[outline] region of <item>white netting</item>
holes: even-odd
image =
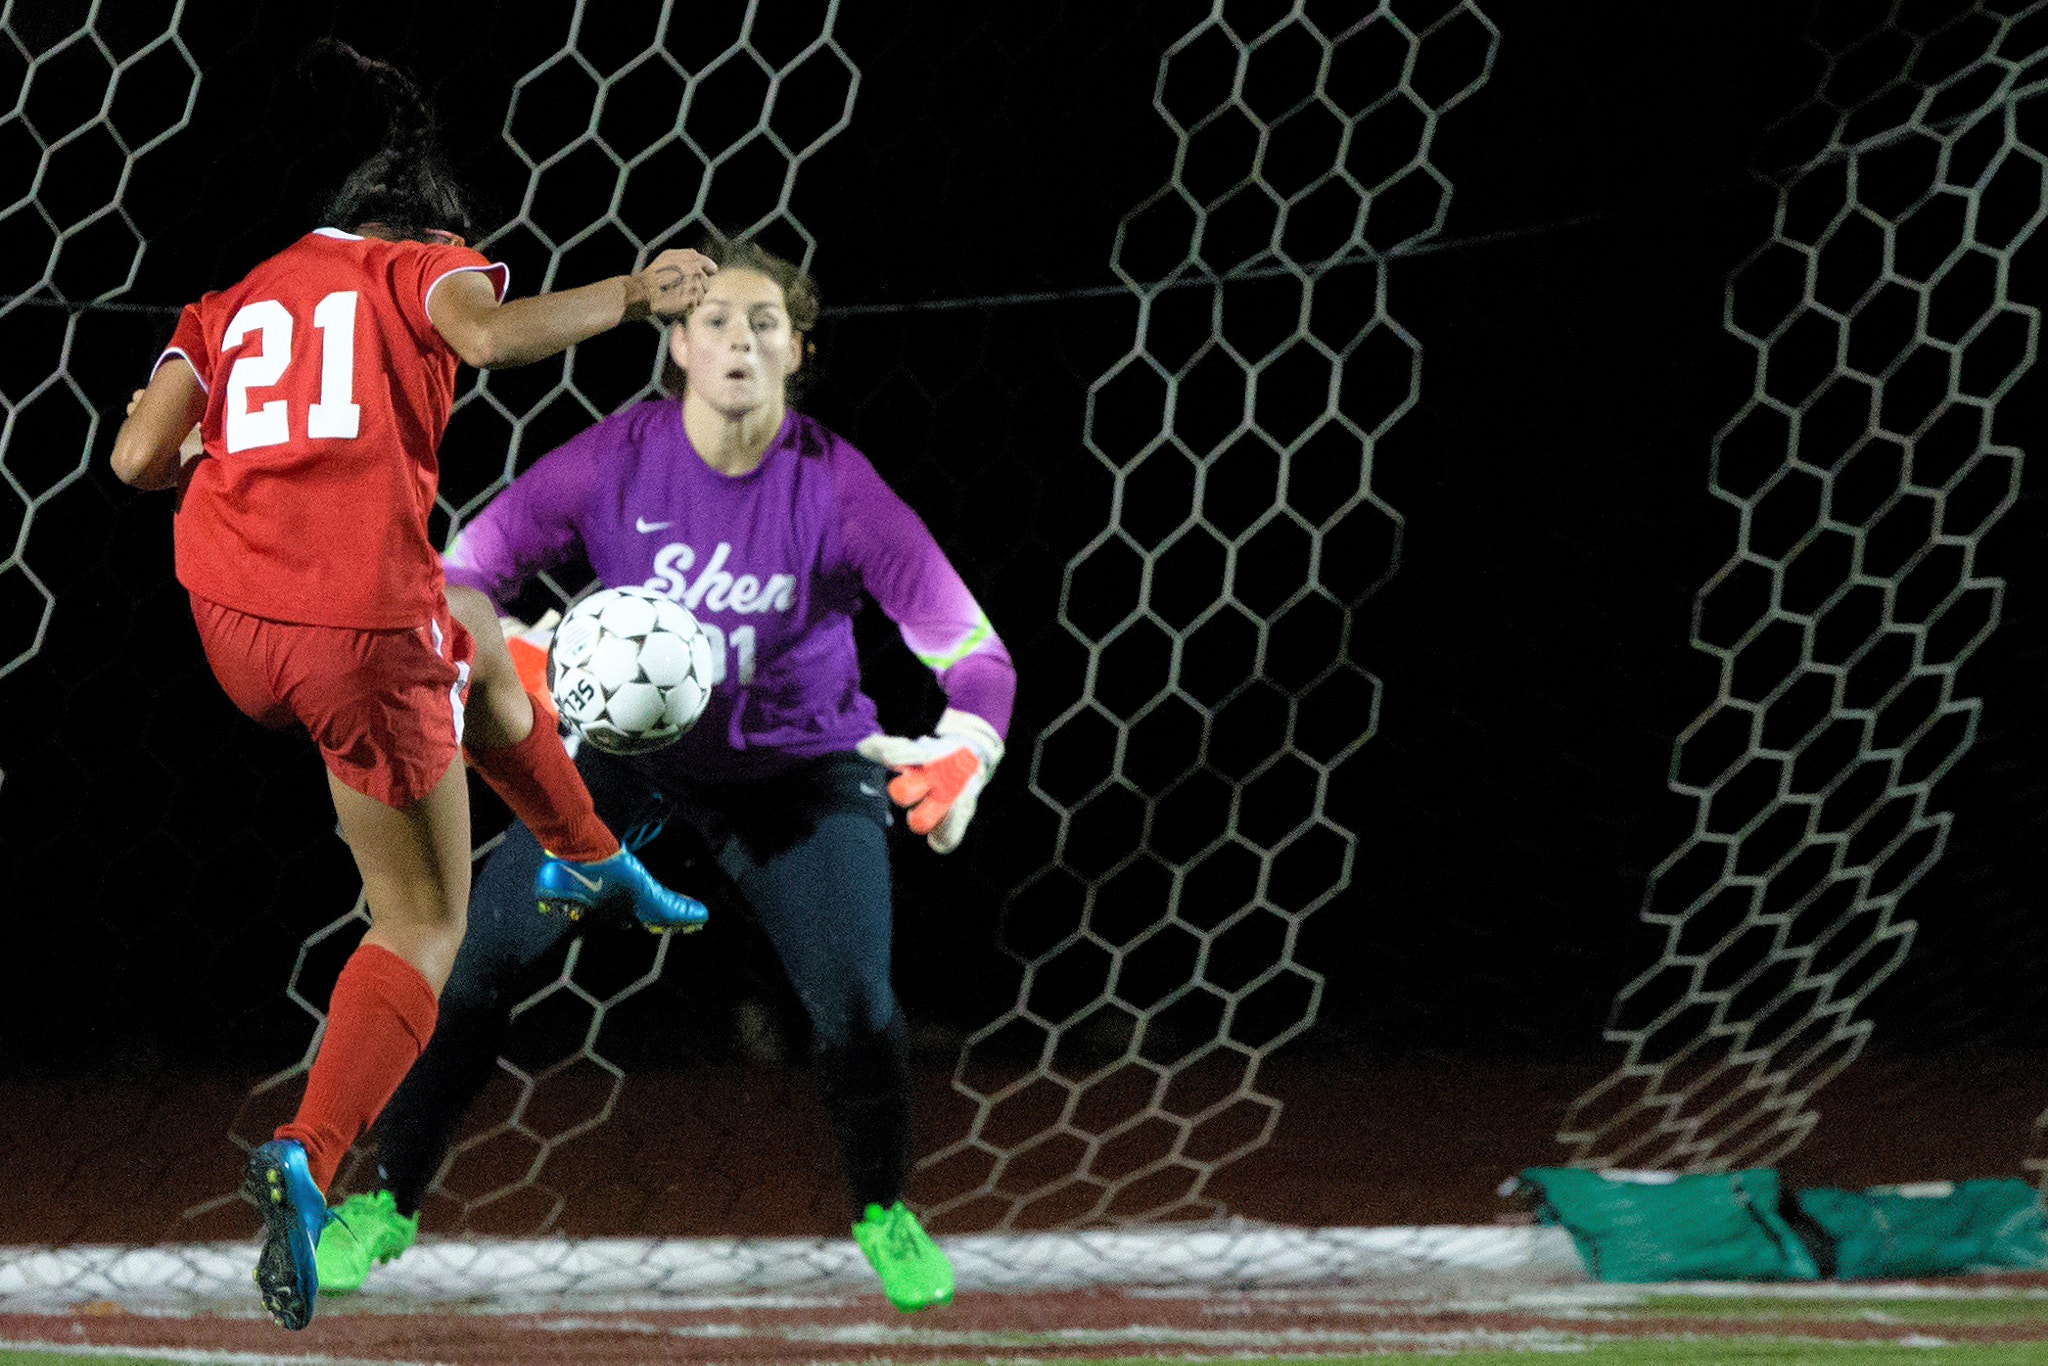
[[[1031,792],[1060,816],[1055,859],[1010,898],[1005,929],[1025,968],[1019,1005],[980,1033],[954,1084],[975,1108],[968,1137],[927,1159],[923,1174],[953,1228],[1219,1211],[1204,1183],[1269,1136],[1279,1103],[1257,1089],[1259,1061],[1313,1020],[1320,979],[1293,960],[1297,928],[1349,878],[1354,839],[1324,808],[1331,776],[1372,733],[1379,685],[1351,656],[1351,611],[1395,567],[1400,519],[1371,488],[1372,450],[1417,398],[1419,346],[1387,313],[1387,258],[1441,231],[1450,186],[1429,160],[1438,117],[1487,79],[1497,34],[1473,4],[1382,3],[1365,15],[1299,2],[1252,22],[1220,3],[1165,49],[1153,98],[1177,145],[1167,182],[1118,226],[1111,264],[1139,312],[1136,341],[1089,391],[1084,443],[1112,480],[1109,522],[1067,566],[1058,623],[1091,657],[1086,691],[1046,732],[1030,764]],[[705,225],[753,235],[808,266],[815,241],[791,207],[798,171],[853,119],[860,74],[836,37],[837,2],[761,20],[754,5],[680,29],[675,6],[573,7],[559,44],[516,77],[500,131],[526,180],[515,216],[479,245],[515,263],[524,293],[615,272]],[[573,944],[555,976],[518,1006],[538,1044],[500,1060],[499,1081],[435,1187],[438,1217],[549,1231],[565,1208],[547,1168],[560,1147],[611,1120],[624,1085],[618,1021],[672,970],[668,941],[596,937]],[[70,146],[108,138],[119,174],[104,202],[71,214],[41,171],[8,212],[50,225],[49,269],[14,296],[59,290],[58,253],[103,219],[125,225],[129,280],[142,244],[120,196],[133,162],[187,124],[200,91],[200,67],[179,37],[182,6],[151,16],[153,35],[123,47],[95,4],[21,50],[29,57],[18,118],[48,165]],[[560,438],[654,389],[651,329],[623,329],[553,364],[479,377],[461,402],[445,448],[442,511],[456,524]],[[86,50],[120,74],[161,54],[182,60],[182,112],[123,141],[112,92],[56,135],[31,120],[38,80]],[[229,1128],[236,1144],[253,1144],[290,1110],[319,1039],[321,995],[367,920],[360,900],[298,943],[285,994],[306,1038],[297,1060],[258,1083]],[[85,426],[34,446],[64,452],[66,482],[86,467],[95,418],[69,373],[70,314],[60,348],[14,408],[68,393]],[[18,554],[36,505],[64,483],[17,478],[22,443],[11,424],[7,474],[25,507],[13,562],[36,595],[35,653],[51,599]],[[740,1243],[740,1279],[779,1284],[824,1255]],[[218,1237],[244,1218],[233,1195],[189,1203],[174,1238]],[[1018,1031],[1039,1035],[1016,1077]]]
[[[1221,1211],[1204,1189],[1215,1172],[1267,1141],[1281,1106],[1258,1088],[1262,1058],[1313,1022],[1323,979],[1294,959],[1299,925],[1348,883],[1356,837],[1325,809],[1330,777],[1375,730],[1380,682],[1350,656],[1354,595],[1332,590],[1331,580],[1377,586],[1398,562],[1400,518],[1371,488],[1374,447],[1416,400],[1421,348],[1386,311],[1386,258],[1441,231],[1451,187],[1428,159],[1439,116],[1476,90],[1490,73],[1498,33],[1473,3],[1407,20],[1412,5],[1381,3],[1362,17],[1297,5],[1262,27],[1244,27],[1220,0],[1163,54],[1153,102],[1177,141],[1169,180],[1119,224],[1111,266],[1138,303],[1137,334],[1129,351],[1090,387],[1084,442],[1113,478],[1111,520],[1066,567],[1059,621],[1089,655],[1084,691],[1045,728],[1032,758],[1032,794],[1059,814],[1052,860],[1018,886],[1005,908],[1008,943],[1026,962],[1018,1005],[971,1037],[954,1083],[976,1106],[968,1133],[923,1164],[946,1196],[932,1211],[952,1226],[1006,1228]]]
[[[1075,1233],[966,1235],[946,1240],[962,1290],[1025,1291],[1110,1285],[1365,1286],[1417,1300],[1448,1287],[1492,1293],[1583,1280],[1583,1269],[1562,1228],[1423,1227],[1299,1229],[1221,1224],[1170,1228],[1135,1226]],[[484,1300],[498,1312],[707,1306],[728,1293],[800,1289],[809,1294],[864,1294],[873,1273],[849,1239],[827,1244],[808,1239],[633,1240],[485,1239],[423,1243],[381,1274],[348,1309],[366,1312],[457,1310]],[[204,1312],[247,1291],[249,1246],[208,1242],[175,1249],[83,1245],[22,1257],[0,1268],[0,1302],[45,1309],[100,1300],[168,1314]]]
[[[1977,570],[1980,541],[2016,497],[2022,451],[1993,437],[1999,406],[2037,356],[2039,309],[2013,293],[2013,262],[2043,218],[2044,6],[1977,4],[1957,18],[1897,2],[1874,29],[1850,7],[1823,16],[1813,40],[1827,60],[1819,95],[1779,126],[1767,163],[1779,190],[1770,239],[1736,270],[1727,290],[1726,327],[1755,353],[1755,390],[1714,440],[1711,492],[1739,512],[1739,544],[1695,600],[1692,643],[1719,663],[1719,696],[1678,738],[1669,787],[1697,804],[1693,833],[1651,873],[1642,917],[1666,936],[1660,959],[1619,994],[1605,1037],[1628,1048],[1624,1063],[1576,1102],[1559,1135],[1579,1163],[1710,1169],[1775,1162],[1814,1129],[1814,1095],[1862,1052],[1872,1029],[1858,1008],[1904,959],[1916,928],[1899,904],[1945,849],[1949,823],[1933,792],[1972,742],[1980,706],[1958,674],[1998,622],[2003,583]]]
[[[0,305],[11,351],[0,393],[1,534],[7,551],[0,561],[0,677],[12,671],[42,648],[55,597],[25,557],[35,515],[87,470],[100,415],[72,374],[71,360],[85,303],[109,305],[133,285],[147,242],[122,200],[135,165],[188,124],[199,87],[199,69],[178,31],[185,6],[103,6],[96,1],[81,16],[9,0],[0,9],[0,85],[12,83],[17,93],[0,117],[0,242],[7,256]]]
[[[865,140],[885,159],[928,152],[876,114],[858,67],[909,43],[935,83],[993,20],[855,44],[837,4],[647,4],[562,7],[487,81],[488,119],[521,188],[513,215],[483,245],[512,262],[519,294],[612,273],[706,225],[756,233],[825,277],[883,302],[836,312],[856,423],[944,449],[872,454],[924,464],[901,483],[955,553],[1000,555],[1013,611],[990,613],[1026,659],[1025,698],[1045,717],[988,797],[988,833],[918,888],[993,887],[1021,991],[998,977],[942,1103],[914,1189],[979,1281],[1343,1275],[1360,1247],[1401,1273],[1463,1266],[1454,1235],[1411,1230],[1271,1236],[1224,1219],[1225,1171],[1269,1140],[1281,1113],[1271,1056],[1329,1005],[1301,932],[1352,877],[1358,833],[1332,797],[1379,726],[1379,688],[1354,616],[1399,562],[1403,530],[1375,464],[1420,397],[1420,346],[1388,302],[1404,256],[1440,235],[1449,199],[1439,118],[1493,77],[1498,32],[1471,0],[1273,0],[1170,13],[1113,77],[1150,92],[1169,162],[1093,213],[1083,184],[1066,201],[1073,236],[1108,235],[1118,287],[920,302],[918,203],[834,201],[829,225],[799,192]],[[2015,300],[2014,263],[2043,213],[2035,80],[2044,5],[1985,5],[1935,26],[1898,7],[1874,33],[1821,31],[1823,96],[1788,122],[1773,238],[1728,286],[1729,328],[1756,353],[1756,390],[1716,441],[1713,492],[1741,518],[1739,549],[1700,597],[1693,641],[1721,667],[1720,696],[1678,744],[1672,786],[1695,805],[1692,836],[1656,871],[1644,909],[1666,951],[1618,1002],[1610,1035],[1629,1060],[1575,1108],[1564,1136],[1578,1160],[1709,1166],[1781,1155],[1813,1126],[1812,1096],[1864,1043],[1859,1008],[1906,947],[1897,903],[1943,847],[1933,788],[1969,741],[1977,708],[1957,674],[1998,618],[2001,586],[1978,567],[1978,543],[2012,498],[2020,454],[1992,440],[1991,418],[2035,353],[2036,312]],[[638,1079],[699,1015],[702,945],[591,931],[520,1005],[513,1042],[429,1203],[431,1231],[555,1234],[515,1246],[451,1237],[419,1266],[419,1285],[462,1295],[530,1263],[535,1293],[831,1283],[853,1267],[844,1244],[726,1235],[817,1227],[840,1193],[807,1078],[735,1064]],[[30,574],[27,538],[78,473],[180,295],[129,321],[145,338],[88,403],[76,354],[142,259],[129,174],[189,121],[222,42],[195,62],[183,6],[78,4],[0,9],[24,94],[0,124],[9,287],[0,314],[26,338],[0,365],[0,458],[20,520],[0,581],[1,675],[38,655],[58,602],[106,601],[183,628],[175,584],[143,602]],[[304,760],[256,746],[194,762],[181,727],[162,722],[135,761],[175,775],[131,819],[156,831],[114,848],[104,886],[165,895],[162,917],[93,915],[123,938],[105,995],[156,1021],[213,1011],[300,1054],[248,1094],[231,1135],[246,1146],[290,1110],[317,1038],[320,999],[364,922],[338,847],[269,768]],[[457,523],[559,440],[652,390],[653,329],[624,328],[555,363],[478,378],[450,430],[441,515]],[[163,1178],[180,1286],[212,1288],[234,1258],[211,1244],[247,1232],[217,1124],[162,1164],[203,1172],[203,1189]],[[58,1299],[164,1267],[97,1246],[123,1240],[79,1214],[58,1237],[78,1254],[0,1261]],[[182,997],[173,942],[196,939],[258,982],[266,1007]],[[132,632],[81,686],[80,715],[131,701],[153,637]],[[182,810],[187,771],[207,763],[271,826],[223,841],[237,810]],[[1019,175],[1042,163],[966,139],[929,178]],[[831,255],[862,217],[903,218],[904,260]],[[1045,1242],[1023,1231],[1174,1218],[1204,1221],[1184,1231],[1110,1230]],[[300,920],[233,921],[215,905],[226,885],[251,904],[292,901]],[[580,1201],[649,1240],[581,1241]],[[1455,1036],[1458,991],[1514,992],[1476,971],[1424,1027]],[[982,862],[999,817],[1046,839]],[[109,806],[58,787],[36,797],[88,824]],[[1006,337],[1025,302],[1060,312],[1038,337]],[[1055,285],[991,251],[990,280]],[[1076,341],[1098,311],[1127,308],[1137,322]],[[922,920],[971,924],[987,911],[961,899]],[[765,1182],[748,1149],[802,1155]],[[874,317],[931,305],[901,337]],[[1440,908],[1495,936],[1492,908]],[[1034,345],[1051,356],[1027,379],[1014,357]],[[990,120],[1027,142],[1031,112]]]
[[[1086,447],[1114,476],[1111,522],[1068,567],[1060,623],[1095,659],[1087,692],[1047,732],[1032,765],[1033,793],[1062,816],[1057,858],[1012,898],[1005,925],[1026,964],[1019,1006],[980,1033],[954,1084],[977,1106],[969,1136],[925,1161],[952,1227],[1060,1223],[1220,1209],[1202,1190],[1211,1174],[1266,1141],[1279,1105],[1256,1088],[1259,1060],[1312,1022],[1320,979],[1293,961],[1295,932],[1348,878],[1354,840],[1323,808],[1330,776],[1372,733],[1379,684],[1350,657],[1352,608],[1395,567],[1399,518],[1370,488],[1373,445],[1415,402],[1420,348],[1386,311],[1388,257],[1441,231],[1450,187],[1428,158],[1438,116],[1480,86],[1490,70],[1497,34],[1476,7],[1387,5],[1333,22],[1300,4],[1260,27],[1239,29],[1221,4],[1166,49],[1153,101],[1179,143],[1170,180],[1120,225],[1111,263],[1139,306],[1137,342],[1090,391]],[[547,261],[537,289],[616,269],[698,224],[756,233],[807,265],[814,242],[789,209],[797,169],[851,119],[859,73],[833,38],[834,5],[806,38],[758,42],[750,8],[721,46],[693,33],[694,66],[677,60],[668,4],[655,16],[576,8],[564,45],[518,79],[503,135],[529,174],[518,216],[482,245]],[[545,1232],[564,1209],[545,1169],[555,1150],[610,1118],[625,1080],[605,1045],[608,1012],[662,979],[669,946],[574,945],[557,975],[518,1007],[551,1018],[547,1053],[500,1060],[501,1101],[452,1154],[435,1191],[463,1224],[484,1211]],[[652,390],[645,352],[603,340],[559,364],[480,378],[459,409],[449,446],[504,452],[472,488],[450,459],[443,507],[459,521],[562,435]],[[288,994],[316,1027],[299,1061],[259,1083],[231,1129],[238,1144],[254,1143],[290,1108],[318,1040],[317,986],[331,977],[365,919],[361,902],[300,945]],[[1019,1028],[1043,1032],[1036,1066],[1001,1081]],[[769,1284],[794,1274],[766,1244],[740,1275]],[[236,1212],[226,1195],[187,1209],[194,1237]],[[1113,775],[1091,790],[1067,791],[1073,774],[1103,764]],[[1246,679],[1238,659],[1273,658],[1274,672]],[[734,91],[750,91],[752,119],[733,120]],[[724,134],[698,132],[695,110],[711,110]]]

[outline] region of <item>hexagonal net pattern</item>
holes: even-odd
[[[1293,960],[1300,923],[1345,885],[1354,838],[1323,810],[1332,776],[1374,731],[1380,685],[1352,657],[1352,611],[1396,566],[1401,522],[1371,487],[1375,444],[1417,400],[1419,345],[1387,312],[1390,261],[1442,229],[1450,184],[1429,158],[1438,118],[1488,79],[1498,33],[1472,2],[1385,0],[1369,12],[1300,0],[1255,28],[1220,1],[1162,59],[1154,101],[1179,144],[1170,176],[1119,225],[1111,263],[1139,309],[1132,347],[1090,390],[1085,443],[1116,489],[1108,525],[1067,566],[1058,627],[1089,656],[1087,690],[1048,730],[1030,760],[1030,790],[1059,817],[1054,861],[1008,899],[1009,938],[1026,970],[1019,1004],[978,1035],[955,1083],[977,1108],[971,1137],[925,1163],[942,1221],[1005,1226],[1217,1212],[1204,1183],[1269,1134],[1279,1105],[1256,1089],[1261,1059],[1312,1022],[1321,979]],[[791,208],[798,169],[850,123],[860,75],[834,36],[838,0],[820,0],[809,36],[758,29],[749,4],[731,31],[678,34],[675,5],[597,6],[578,2],[562,43],[517,79],[502,138],[528,174],[516,214],[479,244],[522,271],[521,293],[617,272],[701,226],[754,234],[806,265],[814,242]],[[8,230],[47,237],[0,312],[49,326],[48,347],[10,349],[0,463],[21,507],[6,601],[27,603],[6,669],[36,653],[51,599],[20,558],[29,520],[87,467],[97,420],[68,371],[73,342],[134,280],[144,241],[121,197],[136,163],[190,123],[202,73],[179,34],[183,2],[115,7],[90,0],[75,30],[29,33],[15,5],[0,6],[0,33],[22,60],[22,94],[0,131],[31,148],[35,179],[0,215]],[[565,1205],[547,1170],[558,1148],[613,1118],[625,1072],[603,1046],[625,1005],[673,969],[665,941],[588,938],[514,1014],[548,1018],[552,1053],[501,1058],[497,1090],[511,1099],[453,1152],[434,1189],[444,1229],[481,1214],[547,1232]],[[444,443],[442,514],[458,524],[539,453],[655,386],[649,333],[625,328],[557,362],[476,378]],[[228,1136],[250,1147],[290,1111],[325,1024],[320,999],[368,919],[361,899],[299,942],[285,992],[305,1046],[248,1094]],[[186,1208],[170,1237],[184,1246],[247,1235],[246,1210],[226,1192]],[[746,1283],[787,1283],[812,1253],[742,1246],[733,1253]],[[122,83],[143,68],[174,103],[114,103]],[[1062,1097],[1047,1123],[1019,1126],[1039,1082]],[[1016,1067],[1018,1032],[1039,1032],[1019,1079],[986,1080]],[[367,1186],[359,1154],[339,1186]],[[995,1170],[957,1181],[961,1157]],[[90,106],[43,102],[87,90]]]
[[[564,45],[517,79],[507,110],[502,136],[529,174],[518,214],[479,243],[479,249],[546,260],[535,290],[565,287],[640,264],[662,247],[694,242],[709,230],[757,239],[807,270],[817,245],[790,208],[802,164],[851,123],[860,72],[833,36],[839,0],[822,0],[815,36],[757,26],[757,5],[744,8],[735,33],[705,33],[695,20],[685,42],[673,0],[664,0],[656,13],[630,14],[578,1]],[[502,456],[492,477],[478,486],[443,487],[442,506],[458,524],[508,484],[520,469],[566,434],[659,391],[660,349],[646,344],[659,325],[600,337],[549,363],[505,372],[479,372],[458,404],[450,441]],[[694,67],[676,53],[707,54]]]
[[[1018,1004],[970,1037],[953,1084],[975,1107],[966,1134],[921,1164],[941,1227],[1050,1227],[1221,1214],[1204,1189],[1215,1172],[1266,1142],[1281,1108],[1257,1086],[1262,1058],[1314,1021],[1323,979],[1294,956],[1301,923],[1347,885],[1356,837],[1325,810],[1331,777],[1375,731],[1381,684],[1352,658],[1352,611],[1398,563],[1401,520],[1371,486],[1376,444],[1417,400],[1420,346],[1386,310],[1390,259],[1441,230],[1451,187],[1429,158],[1439,118],[1488,79],[1499,35],[1477,6],[1380,3],[1367,12],[1297,3],[1264,27],[1247,27],[1220,0],[1162,56],[1153,103],[1177,142],[1170,177],[1118,225],[1111,265],[1138,306],[1133,344],[1089,389],[1084,442],[1113,484],[1110,520],[1066,564],[1058,623],[1088,657],[1082,692],[1045,727],[1031,760],[1030,792],[1058,817],[1052,857],[1007,897],[1004,941],[1024,965]]]
[[[833,36],[838,0],[825,2],[816,33],[794,42],[788,31],[756,32],[756,6],[745,7],[735,32],[716,34],[694,26],[687,43],[672,41],[677,6],[668,0],[653,12],[578,3],[565,42],[517,80],[507,109],[503,138],[529,172],[518,214],[478,244],[484,251],[546,259],[536,290],[567,286],[634,267],[664,245],[692,241],[706,229],[756,237],[807,268],[815,242],[789,209],[796,176],[804,161],[849,124],[859,73]],[[450,1152],[433,1190],[462,1224],[484,1209],[514,1201],[519,1221],[536,1233],[551,1229],[565,1201],[543,1178],[554,1149],[605,1122],[618,1100],[626,1074],[599,1050],[607,1010],[660,980],[669,941],[637,939],[611,944],[602,986],[590,983],[585,941],[575,940],[557,976],[515,1006],[512,1017],[544,1013],[571,1046],[539,1060],[498,1059],[513,1098],[495,1121],[473,1130]],[[480,372],[459,402],[443,452],[442,509],[457,525],[560,439],[629,403],[658,393],[659,368],[648,369],[654,325],[586,343],[558,360],[513,372]],[[245,1149],[261,1141],[291,1113],[326,1021],[307,984],[330,981],[369,917],[360,895],[352,910],[307,936],[286,990],[314,1026],[300,1060],[256,1084],[229,1133]],[[341,1188],[374,1186],[361,1149],[339,1175]],[[209,1219],[239,1197],[226,1195],[187,1210],[189,1220]],[[703,54],[693,68],[675,52]],[[565,604],[574,590],[550,583]]]
[[[2043,221],[2048,43],[2041,5],[1977,4],[1962,16],[1918,21],[1924,7],[1896,2],[1873,30],[1855,6],[1821,16],[1810,38],[1826,59],[1818,95],[1773,130],[1765,156],[1779,190],[1770,238],[1734,271],[1726,292],[1725,326],[1754,352],[1754,390],[1712,443],[1711,493],[1738,513],[1738,545],[1695,599],[1691,642],[1718,664],[1718,694],[1675,743],[1668,787],[1696,805],[1692,833],[1651,872],[1641,917],[1665,936],[1659,959],[1618,994],[1605,1034],[1626,1060],[1574,1103],[1559,1136],[1577,1163],[1710,1170],[1776,1161],[1815,1128],[1814,1095],[1862,1052],[1872,1030],[1858,1009],[1904,959],[1916,930],[1900,903],[1943,852],[1951,823],[1934,792],[1973,741],[1980,708],[1959,673],[1999,620],[2003,582],[1978,572],[1979,544],[2015,498],[2022,452],[1993,437],[1999,406],[2037,356],[2039,310],[2009,293],[2014,261]]]
[[[70,370],[89,305],[105,312],[133,285],[147,242],[122,200],[136,164],[190,122],[200,72],[179,31],[185,7],[177,2],[167,13],[92,4],[76,28],[53,28],[51,17],[11,1],[0,8],[0,63],[13,68],[18,95],[0,115],[0,145],[13,172],[0,207],[0,240],[8,247],[0,309],[11,340],[0,366],[0,477],[5,553],[0,558],[0,677],[13,671],[42,648],[55,597],[24,556],[37,512],[86,471],[98,428],[97,412]]]

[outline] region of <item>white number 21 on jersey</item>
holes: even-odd
[[[285,399],[272,400],[251,412],[247,391],[277,384],[292,360],[294,320],[290,312],[276,300],[261,300],[243,306],[232,318],[221,342],[224,351],[240,344],[251,333],[257,334],[261,350],[237,357],[228,375],[224,442],[229,453],[283,444],[290,439],[290,422]],[[360,408],[353,399],[354,334],[358,295],[354,290],[327,294],[314,308],[311,322],[322,333],[320,398],[307,408],[305,433],[309,438],[355,439],[360,431]]]

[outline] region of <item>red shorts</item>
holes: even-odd
[[[215,675],[236,707],[270,728],[303,727],[313,738],[329,771],[348,787],[399,809],[422,799],[440,782],[460,753],[464,705],[475,642],[442,602],[428,625],[409,629],[369,630],[286,623],[242,613],[194,595],[191,604],[201,640]]]

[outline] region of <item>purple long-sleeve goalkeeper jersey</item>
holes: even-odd
[[[599,423],[539,460],[462,529],[444,556],[447,582],[478,588],[502,606],[534,575],[583,554],[604,585],[644,584],[684,604],[710,632],[723,667],[704,719],[676,744],[639,760],[644,767],[710,781],[765,776],[799,758],[844,751],[878,729],[874,703],[862,692],[852,622],[864,588],[899,627],[907,646],[935,671],[951,707],[978,715],[1005,734],[1014,700],[1015,672],[1006,648],[922,521],[883,481],[862,453],[818,422],[792,410],[755,470],[732,478],[706,465],[685,432],[680,401],[646,401]]]

